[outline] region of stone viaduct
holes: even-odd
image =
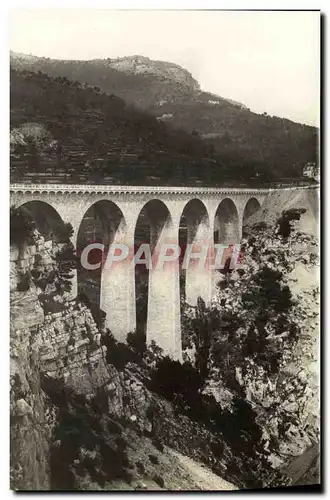
[[[72,241],[76,248],[83,229],[83,221],[86,216],[94,217],[97,213],[103,220],[107,243],[123,243],[133,250],[136,236],[135,232],[141,221],[149,226],[152,248],[156,251],[158,246],[164,243],[179,244],[179,228],[185,223],[187,243],[199,244],[203,242],[212,245],[213,243],[234,244],[240,241],[244,224],[248,217],[260,208],[275,189],[163,187],[89,185],[28,184],[12,184],[10,188],[11,192],[11,205],[24,207],[41,226],[44,219],[57,220],[71,223],[74,231]],[[179,261],[158,269],[149,270],[147,324],[146,332],[148,344],[153,339],[171,356],[180,357],[181,351]],[[100,296],[100,308],[106,312],[107,325],[119,341],[124,341],[128,332],[136,329],[135,271],[133,259],[127,259],[108,270],[103,269],[101,273]],[[212,290],[212,271],[206,265],[205,268],[188,267],[185,278],[185,290],[187,302],[194,305],[200,295],[206,302],[210,301]],[[77,294],[79,277],[76,272],[72,289],[73,297]],[[291,190],[296,188],[281,188]]]

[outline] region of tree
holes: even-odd
[[[18,208],[13,205],[10,209],[10,244],[15,245],[20,248],[25,244],[34,244],[34,235],[35,225],[22,208]]]
[[[71,224],[72,223],[63,223],[61,220],[53,229],[53,236],[58,243],[68,243],[74,232],[73,228]]]
[[[73,245],[69,242],[64,245],[55,255],[55,268],[57,277],[55,281],[57,289],[60,290],[70,291],[72,287],[73,270],[77,268],[77,261]]]

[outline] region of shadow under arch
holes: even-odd
[[[17,275],[20,279],[17,283],[17,289],[28,290],[32,282],[36,286],[40,302],[45,312],[57,312],[60,307],[57,301],[58,295],[68,294],[67,298],[75,295],[75,280],[76,258],[71,239],[73,231],[71,224],[64,222],[56,209],[48,203],[40,200],[31,200],[19,205],[12,205],[10,213],[10,225],[11,229],[10,244],[18,248],[18,258],[23,260],[28,264],[19,266]]]
[[[182,264],[186,249],[187,245],[203,240],[204,232],[208,233],[210,225],[209,215],[206,205],[200,200],[195,198],[186,203],[181,215],[179,227],[179,244],[181,249],[180,260],[180,264]],[[187,269],[182,269],[182,265],[180,267],[180,297],[181,315],[182,313],[184,304],[186,300],[187,276]]]
[[[246,231],[246,227],[249,221],[249,218],[260,209],[260,205],[259,201],[255,198],[253,197],[248,200],[245,206],[243,214],[242,231],[242,236],[246,236],[247,232]]]
[[[233,201],[229,198],[224,198],[220,203],[216,211],[214,223],[214,243],[217,244],[226,244],[224,245],[238,244],[240,241],[239,220],[237,207]]]
[[[115,237],[121,231],[125,231],[126,223],[124,216],[121,210],[115,203],[110,200],[101,200],[94,203],[88,208],[83,217],[80,224],[77,236],[77,246],[78,266],[77,271],[78,295],[96,306],[101,307],[101,281],[102,271],[105,263],[109,248]],[[98,268],[93,270],[85,269],[81,262],[81,255],[85,247],[94,243],[99,243],[104,245],[104,250],[96,249],[92,249],[88,255],[88,262],[95,265],[100,264]]]
[[[168,227],[172,224],[172,220],[170,212],[165,203],[157,199],[152,199],[145,204],[140,211],[135,227],[134,236],[134,254],[136,254],[140,247],[144,244],[150,245],[150,250],[152,255],[163,228]],[[135,265],[135,287],[136,309],[136,331],[141,335],[146,336],[148,309],[149,277],[149,271],[148,266],[144,263]],[[148,257],[144,252],[141,256],[141,260]]]
[[[25,215],[32,223],[46,241],[51,240],[60,241],[62,234],[62,230],[65,226],[65,224],[61,217],[55,208],[47,202],[35,200],[32,200],[19,205],[14,206]],[[16,237],[15,235],[11,235],[11,239]]]

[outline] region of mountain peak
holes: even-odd
[[[141,55],[133,55],[131,56],[122,57],[114,59],[108,59],[109,65],[112,68],[122,72],[138,75],[145,74],[152,75],[163,78],[167,80],[173,80],[186,86],[191,88],[191,89],[199,91],[200,87],[197,81],[193,77],[189,71],[174,63],[164,61],[154,60]]]

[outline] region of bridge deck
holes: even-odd
[[[255,193],[264,194],[275,191],[288,191],[306,189],[318,189],[320,185],[316,184],[297,186],[267,188],[222,188],[184,187],[162,186],[129,186],[107,185],[92,185],[52,184],[23,184],[16,183],[10,185],[10,191],[15,192],[55,192],[78,193],[123,193],[132,194],[147,193],[170,194],[246,194],[251,194]]]

